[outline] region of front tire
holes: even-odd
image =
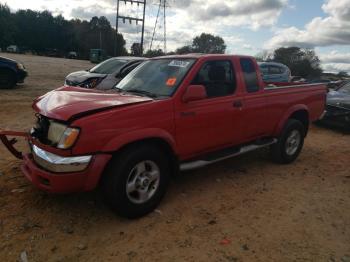
[[[103,192],[107,201],[116,212],[123,217],[132,218],[140,217],[149,213],[155,209],[161,201],[166,192],[170,176],[169,163],[163,152],[156,147],[151,145],[135,145],[124,150],[113,158],[107,169],[102,182]]]
[[[289,119],[286,124],[279,138],[277,143],[272,145],[270,149],[273,161],[279,163],[283,164],[287,164],[293,162],[297,158],[301,151],[304,143],[305,132],[305,128],[303,124],[299,121],[294,119]]]

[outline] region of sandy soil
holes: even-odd
[[[350,261],[350,136],[334,131],[312,126],[302,153],[296,162],[290,165],[282,166],[271,163],[265,149],[219,163],[206,168],[184,173],[172,181],[167,195],[157,210],[144,218],[131,221],[123,219],[113,214],[103,202],[97,192],[66,195],[48,195],[32,187],[19,171],[20,161],[15,159],[0,145],[0,261],[15,261],[26,255],[29,261],[344,261]],[[0,90],[0,127],[25,130],[32,126],[34,117],[30,104],[34,98],[61,85],[66,74],[72,71],[91,67],[90,63],[85,61],[7,54],[5,55],[24,62],[30,74],[23,85],[11,90]]]

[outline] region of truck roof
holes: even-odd
[[[190,54],[176,55],[172,55],[162,56],[151,58],[152,59],[160,59],[179,58],[195,58],[193,59],[203,58],[218,57],[216,58],[223,57],[237,57],[242,58],[240,57],[254,58],[251,56],[245,55],[241,55],[223,54],[213,54],[195,53],[188,53]]]

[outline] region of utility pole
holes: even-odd
[[[128,20],[130,24],[134,21],[135,21],[137,26],[140,21],[142,24],[141,40],[140,47],[140,51],[141,55],[143,54],[144,34],[145,17],[146,5],[146,0],[117,0],[117,7],[116,24],[116,28],[115,47],[115,55],[117,55],[117,35],[119,32],[119,21],[121,18],[124,24],[126,20]],[[120,5],[120,2],[122,2],[126,5],[127,3],[131,3],[131,5],[136,4],[138,5],[136,6],[143,5],[143,12],[142,19],[136,17],[120,15],[119,9]]]
[[[116,32],[115,36],[114,49],[114,56],[117,56],[117,48],[118,34],[119,18],[119,0],[117,0],[117,7],[116,22]]]
[[[163,9],[164,19],[164,52],[165,54],[167,53],[166,36],[166,0],[163,0],[163,7],[164,11]]]

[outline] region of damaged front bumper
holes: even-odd
[[[0,139],[5,146],[15,157],[19,159],[23,159],[23,155],[22,152],[18,151],[14,146],[18,141],[17,140],[15,137],[22,137],[26,139],[27,140],[31,139],[30,138],[29,134],[26,132],[11,131],[0,129]],[[11,139],[7,138],[9,137],[14,137]]]
[[[76,156],[60,156],[47,151],[35,145],[35,140],[27,132],[21,132],[0,130],[0,139],[9,151],[16,157],[23,160],[21,167],[21,169],[26,178],[34,185],[40,189],[52,193],[66,193],[86,191],[92,190],[96,187],[105,168],[105,167],[111,158],[111,154],[105,154],[101,153],[92,155]],[[31,153],[26,154],[19,151],[14,146],[17,141],[16,137],[24,137],[30,145],[31,149]]]
[[[77,156],[71,157],[62,157],[52,153],[46,151],[40,148],[35,145],[32,145],[32,152],[34,161],[39,165],[45,169],[56,173],[77,172],[82,171],[87,168],[92,159],[92,155]]]

